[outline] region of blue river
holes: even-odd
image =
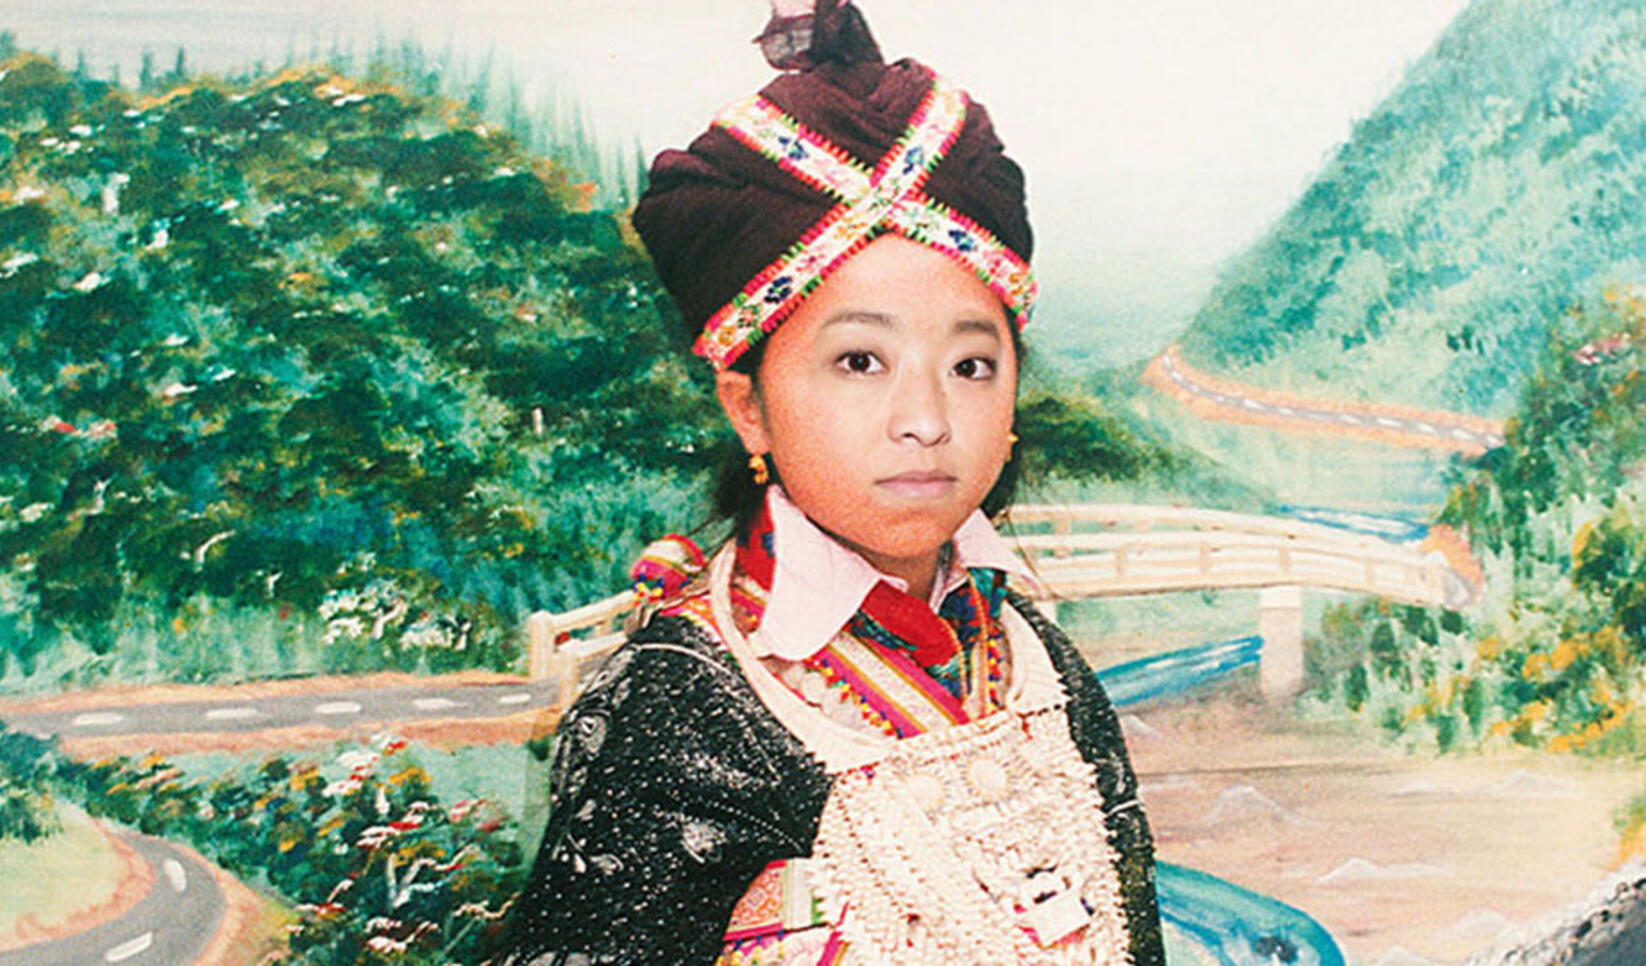
[[[1166,932],[1168,964],[1179,966],[1343,966],[1347,963],[1337,944],[1322,926],[1300,910],[1199,871],[1160,862],[1157,866],[1157,891]],[[1262,639],[1253,636],[1170,652],[1100,670],[1097,675],[1117,708],[1183,693],[1222,675],[1259,660]]]

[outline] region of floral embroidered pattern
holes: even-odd
[[[926,179],[953,144],[966,121],[967,97],[934,75],[932,86],[900,139],[872,170],[824,137],[799,123],[761,96],[751,97],[724,110],[714,123],[803,183],[840,201],[789,250],[751,280],[743,290],[709,319],[693,350],[722,370],[773,329],[841,263],[877,236],[889,230],[936,249],[971,269],[1004,303],[1017,326],[1025,325],[1038,288],[1027,263],[975,222],[930,199],[921,189]]]

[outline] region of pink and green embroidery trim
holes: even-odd
[[[965,122],[968,100],[963,92],[934,76],[932,86],[900,139],[872,170],[824,137],[795,120],[758,94],[723,111],[714,123],[803,183],[840,200],[791,249],[754,277],[743,290],[709,319],[693,350],[722,370],[775,328],[839,265],[877,236],[889,230],[942,252],[972,270],[1001,300],[1016,326],[1025,324],[1038,289],[1028,264],[981,226],[923,194],[924,182],[958,137]]]

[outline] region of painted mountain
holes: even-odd
[[[1305,194],[1262,241],[1229,266],[1182,340],[1188,359],[1256,383],[1340,398],[1379,400],[1499,416],[1511,409],[1554,320],[1646,282],[1646,9],[1633,0],[1478,0],[1466,9],[1388,99],[1357,128]]]

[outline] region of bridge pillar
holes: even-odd
[[[554,622],[553,615],[544,611],[535,611],[529,615],[526,621],[526,629],[528,640],[528,677],[533,680],[542,680],[548,678],[552,672],[554,653]]]
[[[1265,697],[1271,701],[1289,700],[1302,690],[1304,679],[1303,642],[1303,588],[1295,586],[1265,587],[1260,592],[1258,630],[1263,640],[1260,662],[1260,684]]]
[[[1064,621],[1070,614],[1064,598],[1054,596],[1042,602],[1042,608],[1048,618],[1059,627],[1063,626]]]
[[[526,623],[529,645],[528,676],[534,680],[557,680],[559,687],[555,707],[563,714],[575,700],[579,677],[579,661],[563,649],[554,614],[538,610],[529,616]]]

